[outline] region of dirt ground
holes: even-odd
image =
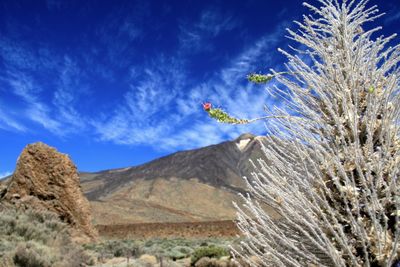
[[[185,238],[208,237],[234,237],[239,235],[239,231],[234,222],[232,221],[212,221],[208,222],[200,222],[166,223],[140,223],[132,224],[110,225],[95,225],[101,237],[109,238],[128,239],[139,238],[143,239],[158,237],[156,238],[179,237]]]

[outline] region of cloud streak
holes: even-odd
[[[8,171],[0,173],[0,180],[1,180],[12,174],[12,172]]]
[[[390,24],[399,20],[400,18],[400,11],[398,10],[396,11],[392,14],[391,13],[388,17],[387,15],[385,19],[385,24]]]
[[[263,135],[267,130],[262,122],[248,125],[226,125],[220,124],[210,119],[200,106],[203,101],[210,101],[216,106],[221,107],[235,116],[242,118],[251,118],[264,116],[264,106],[276,104],[275,100],[268,96],[263,89],[248,83],[246,77],[260,61],[278,64],[270,54],[278,42],[277,36],[283,34],[283,26],[274,32],[261,38],[234,58],[207,80],[195,85],[190,84],[191,80],[185,70],[184,61],[178,61],[169,62],[161,57],[145,68],[141,74],[136,74],[134,80],[141,79],[131,85],[121,106],[115,109],[112,116],[106,117],[101,121],[92,122],[101,140],[127,145],[149,145],[156,149],[166,151],[173,151],[179,149],[189,149],[222,142],[223,140],[235,138],[244,132],[250,132]]]
[[[168,52],[160,52],[139,61],[134,45],[146,34],[140,26],[144,22],[140,19],[125,13],[121,9],[113,10],[92,33],[99,41],[95,45],[82,41],[83,55],[72,55],[58,52],[50,46],[35,50],[36,43],[27,43],[22,40],[0,39],[0,55],[4,60],[4,72],[0,72],[0,81],[8,87],[7,97],[17,98],[18,106],[11,112],[0,109],[0,128],[21,132],[25,132],[34,125],[62,138],[75,134],[88,136],[102,142],[133,146],[138,145],[146,145],[158,150],[169,151],[194,148],[217,143],[227,139],[232,139],[245,132],[260,134],[267,132],[262,122],[249,125],[221,125],[210,119],[202,109],[201,103],[207,100],[238,118],[256,118],[264,115],[264,106],[277,104],[276,100],[268,96],[262,87],[249,84],[245,77],[252,72],[261,71],[279,64],[272,55],[283,33],[285,21],[273,31],[246,45],[241,52],[232,53],[222,59],[222,64],[211,67],[206,75],[191,72],[191,65],[197,65],[195,54],[206,49],[213,49],[217,38],[230,31],[239,30],[241,22],[228,12],[213,8],[203,9],[196,21],[190,23],[181,21],[174,49]],[[112,99],[105,99],[104,95],[112,97]],[[91,107],[86,107],[86,103],[92,103]],[[94,109],[87,113],[83,110]]]
[[[112,141],[119,144],[152,144],[164,134],[170,132],[173,125],[172,119],[179,123],[180,118],[173,113],[174,102],[183,86],[183,70],[180,63],[175,61],[167,61],[162,56],[159,59],[152,63],[139,74],[133,76],[131,81],[130,88],[124,95],[124,102],[114,110],[112,116],[102,115],[106,119],[92,121],[92,124],[95,128],[101,140],[106,141]]]
[[[203,50],[213,50],[212,40],[222,33],[226,31],[231,31],[237,27],[238,27],[239,23],[238,21],[234,19],[232,15],[224,13],[217,9],[213,8],[214,9],[207,9],[202,12],[197,22],[189,24],[186,22],[181,22],[180,27],[180,31],[179,40],[182,51],[186,51],[191,53],[196,52]]]
[[[26,117],[30,119],[30,120],[39,124],[46,129],[58,135],[63,135],[64,132],[62,127],[62,123],[54,119],[50,115],[51,109],[39,100],[36,94],[40,91],[39,87],[35,84],[32,78],[23,74],[24,73],[9,73],[9,78],[8,82],[12,89],[14,94],[19,97],[25,102],[26,106],[25,111]]]
[[[73,62],[67,55],[64,59],[64,65],[60,71],[57,88],[54,93],[53,98],[53,104],[57,109],[59,117],[58,120],[61,120],[65,123],[70,125],[75,131],[82,130],[86,125],[82,119],[82,115],[74,108],[77,104],[78,100],[77,98],[81,92],[86,90],[87,84],[86,86],[82,80],[83,73],[80,69],[75,62]]]
[[[3,110],[0,109],[0,128],[4,130],[22,132],[26,132],[26,127],[20,123],[13,117],[8,114]]]
[[[18,117],[14,116],[12,117],[3,111],[1,120],[3,129],[8,127],[21,132],[26,132],[27,126],[27,121],[36,123],[57,136],[64,136],[84,126],[81,121],[82,117],[74,108],[74,96],[76,93],[76,88],[82,87],[79,81],[81,74],[69,59],[65,58],[64,64],[59,64],[63,61],[48,49],[44,48],[38,51],[34,51],[28,44],[23,41],[19,42],[2,39],[2,46],[0,50],[0,55],[4,60],[4,71],[0,74],[0,78],[3,83],[10,90],[3,90],[4,96],[12,94],[18,98],[19,104]],[[48,79],[47,73],[53,73],[52,79]],[[48,93],[55,87],[58,87],[54,91],[54,95]],[[59,73],[58,79],[54,74]]]

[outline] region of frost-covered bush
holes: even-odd
[[[368,29],[366,24],[380,16],[376,6],[366,7],[367,0],[354,1],[320,0],[318,7],[305,3],[313,14],[304,17],[297,31],[288,30],[290,38],[299,44],[292,52],[281,51],[288,59],[285,73],[272,72],[266,80],[275,77],[280,84],[269,91],[286,99],[286,110],[272,109],[268,126],[271,133],[263,149],[268,161],[260,160],[254,163],[255,170],[251,178],[247,179],[250,193],[245,199],[245,205],[238,207],[238,226],[246,238],[235,251],[236,256],[254,266],[390,266],[400,259],[399,236],[400,197],[399,170],[400,163],[399,106],[400,73],[399,69],[400,51],[399,46],[390,46],[396,36],[384,37],[375,37],[380,28]],[[263,204],[272,205],[281,216],[277,221],[264,211]],[[257,76],[257,82],[263,81]]]

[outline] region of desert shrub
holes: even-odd
[[[79,247],[73,246],[75,247],[69,247],[71,248],[68,253],[64,254],[64,255],[59,262],[59,266],[72,267],[81,267],[83,264],[91,266],[95,264],[95,258],[92,256],[88,254],[82,249]]]
[[[33,242],[28,242],[30,243],[23,243],[19,244],[15,250],[13,258],[14,263],[16,266],[25,267],[50,267],[51,263],[48,259],[46,253]]]
[[[51,213],[28,210],[24,212],[15,210],[11,208],[2,211],[0,219],[0,238],[4,239],[23,240],[27,241],[30,240],[36,240],[45,243],[55,238],[60,233],[66,230],[66,225],[59,221],[56,215]]]
[[[164,262],[170,262],[165,266],[173,265],[174,260],[177,260],[191,257],[195,251],[203,245],[203,247],[218,247],[223,250],[228,251],[229,246],[235,242],[237,242],[236,239],[226,238],[187,239],[181,238],[162,239],[156,238],[155,239],[143,240],[109,240],[97,243],[91,243],[83,245],[83,248],[89,252],[97,255],[97,257],[104,260],[105,259],[115,257],[124,257],[128,255],[132,258],[138,258],[143,255],[153,255],[164,259]]]
[[[91,251],[96,254],[101,258],[124,257],[128,256],[133,258],[144,254],[141,247],[140,247],[139,243],[132,240],[108,240],[106,241],[97,243],[93,243],[83,244],[83,248],[88,251]]]
[[[204,257],[214,258],[218,258],[217,259],[224,256],[229,256],[229,252],[224,248],[215,246],[208,246],[206,247],[200,247],[196,249],[192,255],[191,260],[191,264],[193,265],[200,259]]]
[[[190,256],[194,251],[192,248],[184,246],[175,246],[177,247],[173,247],[170,251],[167,252],[166,256],[174,260],[186,258]]]
[[[154,245],[155,241],[153,240],[147,240],[149,241],[145,242],[144,246],[147,247],[152,247]]]
[[[106,242],[104,247],[107,252],[115,257],[121,257],[125,255],[123,254],[126,254],[127,247],[125,243],[124,242],[114,241],[115,240]]]
[[[94,263],[90,256],[86,254],[82,247],[74,243],[69,236],[67,225],[59,220],[56,214],[48,212],[29,210],[24,211],[18,210],[11,207],[3,208],[0,212],[0,266],[5,266],[9,267],[16,266],[22,266],[26,267],[35,266],[59,266],[78,267],[83,263],[90,264]]]
[[[123,257],[128,255],[131,257],[136,257],[140,255],[140,252],[139,245],[134,242],[124,240],[124,241],[116,243],[113,251],[115,257]]]
[[[6,267],[15,266],[13,258],[9,255],[4,255],[0,257],[1,261],[0,259],[0,267]]]
[[[86,243],[88,244],[83,244],[82,246],[85,250],[89,250],[96,251],[97,249],[97,244],[95,243]]]

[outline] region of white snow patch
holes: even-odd
[[[118,169],[114,170],[110,170],[109,173],[111,173],[122,172],[130,169],[133,167],[128,167],[126,168]]]
[[[243,150],[251,140],[252,139],[245,139],[241,140],[237,143],[235,144],[238,146],[239,150],[243,151]]]

